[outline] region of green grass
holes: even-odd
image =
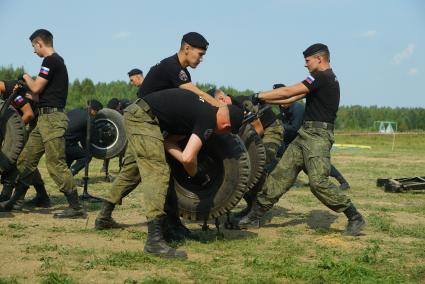
[[[89,212],[89,220],[54,220],[50,213],[14,212],[9,215],[1,215],[0,240],[8,251],[2,257],[4,265],[0,266],[1,283],[237,283],[425,283],[425,192],[387,193],[376,187],[376,178],[425,175],[424,157],[425,149],[425,135],[398,135],[392,152],[392,136],[362,135],[336,135],[336,143],[371,145],[371,150],[333,150],[332,162],[351,184],[348,194],[356,206],[366,217],[368,224],[363,235],[358,237],[345,237],[341,235],[347,222],[344,215],[330,211],[314,197],[306,186],[291,189],[280,201],[267,216],[265,227],[258,230],[240,231],[224,230],[224,238],[217,237],[214,230],[202,232],[198,223],[189,221],[188,226],[200,236],[201,241],[186,241],[172,246],[187,251],[189,260],[166,260],[142,252],[147,237],[143,201],[143,185],[132,192],[114,212],[114,218],[121,223],[130,224],[126,228],[111,230],[94,230],[94,220],[101,205],[85,203],[85,207]],[[105,196],[112,185],[103,181],[99,172],[101,161],[94,160],[90,168],[92,177],[89,190],[94,195]],[[65,200],[49,177],[42,159],[40,170],[45,180],[47,189],[53,198],[54,210],[64,207]],[[115,158],[111,164],[112,173],[116,175],[117,162]],[[309,180],[302,173],[299,178],[302,184]],[[30,190],[28,198],[34,193]]]

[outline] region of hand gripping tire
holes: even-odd
[[[247,187],[247,191],[251,190],[258,182],[260,180],[264,173],[266,162],[266,150],[263,144],[261,139],[258,135],[255,130],[251,125],[248,124],[244,127],[239,135],[245,146],[248,152],[250,161],[251,168],[251,172],[249,181]]]
[[[203,172],[208,174],[209,179],[205,180],[200,180],[189,178],[182,165],[174,159],[169,156],[169,160],[180,216],[190,220],[202,221],[219,217],[232,209],[240,200],[246,191],[250,173],[250,167],[249,156],[239,136],[229,134],[223,135],[212,135],[208,141],[203,147],[198,155],[198,166],[203,168]]]
[[[0,160],[0,173],[9,169],[11,165],[15,164],[26,142],[27,138],[27,132],[24,124],[21,117],[13,107],[9,106],[6,110],[4,116],[0,118],[0,137],[1,141]],[[4,104],[4,100],[0,100],[0,108]]]
[[[97,113],[92,123],[90,134],[90,152],[93,157],[100,159],[109,159],[117,156],[125,149],[127,142],[126,134],[124,128],[124,117],[118,112],[116,110],[104,108]]]

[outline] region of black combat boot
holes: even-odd
[[[24,198],[27,191],[29,187],[26,185],[22,183],[18,183],[16,186],[15,190],[10,199],[6,201],[2,202],[0,202],[0,212],[8,212],[12,210],[21,210],[24,202]]]
[[[49,196],[46,190],[43,182],[34,184],[33,185],[36,191],[36,196],[32,199],[24,204],[27,206],[32,207],[38,207],[47,208],[51,207],[51,204]]]
[[[3,187],[2,191],[0,195],[0,202],[6,201],[10,199],[11,198],[14,187],[14,184],[7,181],[5,181],[3,185]]]
[[[164,217],[158,217],[148,222],[148,236],[145,244],[144,251],[151,254],[162,257],[167,258],[187,258],[187,254],[183,251],[179,251],[169,246],[165,241],[163,237],[163,233],[162,229],[163,225]]]
[[[54,214],[54,218],[84,218],[86,217],[86,213],[82,208],[80,205],[79,200],[78,194],[76,190],[74,190],[70,193],[65,193],[65,195],[70,206],[61,212],[57,213]]]
[[[170,216],[166,215],[168,217],[164,218],[163,227],[163,235],[166,242],[176,242],[183,241],[186,239],[195,240],[199,240],[199,236],[195,234],[188,228],[183,224],[178,216]]]
[[[258,201],[255,200],[252,207],[251,211],[241,219],[240,220],[237,226],[241,229],[255,228],[259,228],[261,224],[261,220],[264,215],[270,210],[272,206],[268,207],[261,206],[258,202]]]
[[[366,224],[366,222],[362,215],[358,212],[354,205],[350,205],[343,213],[346,215],[348,219],[348,223],[346,229],[343,234],[343,235],[350,236],[356,236],[360,235],[361,231]]]
[[[112,218],[112,213],[116,205],[112,203],[107,201],[104,201],[103,206],[97,217],[95,221],[95,229],[101,230],[103,229],[120,228],[123,226],[118,223]]]

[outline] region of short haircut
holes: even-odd
[[[52,33],[45,29],[39,29],[34,32],[33,33],[29,38],[31,42],[36,39],[38,38],[42,41],[48,46],[53,46],[53,37]]]
[[[321,56],[328,62],[330,62],[330,54],[328,52],[324,51],[321,51],[317,53],[316,52],[315,56]]]

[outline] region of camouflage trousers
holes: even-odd
[[[114,204],[121,204],[123,198],[131,192],[142,182],[146,216],[149,221],[164,214],[164,209],[167,192],[169,184],[170,170],[165,158],[164,141],[157,118],[153,118],[148,114],[150,106],[146,105],[141,107],[136,104],[132,104],[124,110],[124,123],[128,141],[128,145],[123,162],[122,170],[114,181],[108,197],[106,200]]]
[[[330,151],[334,140],[333,131],[320,128],[307,128],[301,127],[295,140],[289,145],[282,158],[277,165],[275,170],[267,177],[265,184],[257,199],[260,205],[266,207],[270,207],[277,203],[280,197],[288,191],[295,181],[297,176],[304,167],[308,175],[311,191],[322,203],[332,210],[337,212],[341,212],[348,208],[351,204],[350,199],[333,184],[329,179],[329,175],[331,166],[330,159]]]
[[[272,124],[264,129],[264,134],[262,138],[262,142],[265,147],[266,153],[266,160],[265,169],[264,173],[259,180],[253,187],[250,191],[248,195],[256,195],[260,191],[261,191],[265,181],[268,174],[273,171],[278,161],[277,158],[277,153],[280,146],[283,140],[283,135],[284,129],[280,122],[277,120]]]
[[[65,113],[61,112],[54,112],[49,114],[40,114],[38,118],[37,124],[30,134],[27,142],[17,161],[17,167],[19,174],[18,181],[29,186],[32,184],[34,173],[37,169],[38,164],[43,154],[45,154],[46,166],[49,174],[59,188],[62,193],[71,193],[75,186],[73,177],[67,166],[65,156],[65,143],[64,134],[68,124],[68,119]]]

